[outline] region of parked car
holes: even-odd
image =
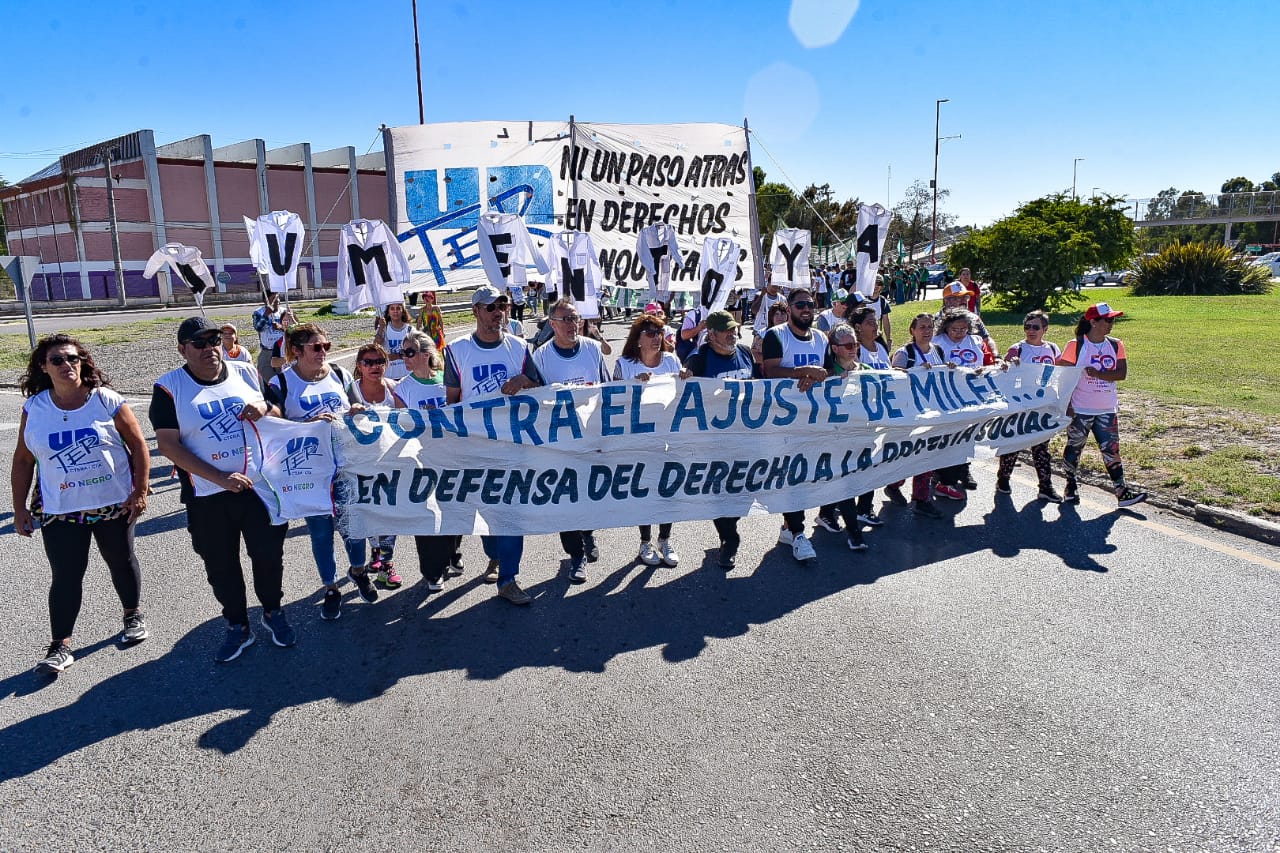
[[[1268,269],[1272,276],[1280,276],[1280,252],[1272,252],[1251,261],[1253,265],[1261,266]]]
[[[943,263],[934,263],[926,265],[926,269],[928,272],[928,285],[941,287],[953,279],[948,273],[947,265]]]
[[[1081,277],[1083,283],[1098,286],[1109,283],[1125,284],[1128,278],[1134,273],[1130,270],[1114,271],[1098,268],[1084,272]]]

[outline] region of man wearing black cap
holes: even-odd
[[[186,506],[192,546],[204,563],[207,578],[228,622],[227,632],[214,660],[229,663],[255,641],[247,613],[246,589],[240,559],[240,541],[242,536],[251,561],[255,593],[263,608],[261,622],[277,646],[292,646],[296,639],[282,608],[283,545],[288,525],[272,525],[267,511],[245,473],[243,420],[255,421],[275,411],[263,398],[255,366],[241,362],[227,362],[222,359],[219,328],[201,316],[184,320],[178,330],[178,350],[186,365],[162,375],[155,383],[149,414],[159,449],[180,470],[181,500]]]
[[[827,378],[828,343],[824,333],[812,328],[814,316],[815,302],[812,293],[806,288],[795,288],[788,295],[787,299],[790,315],[788,323],[770,329],[765,335],[762,346],[764,378],[795,378],[797,389],[803,392]],[[804,533],[804,510],[784,513],[784,526],[779,535],[778,544],[792,544],[794,558],[799,562],[808,563],[816,559],[816,552]]]

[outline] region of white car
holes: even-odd
[[[1254,259],[1250,264],[1267,268],[1273,277],[1280,276],[1280,252],[1273,252]]]
[[[1082,274],[1081,279],[1083,284],[1091,284],[1095,286],[1100,286],[1106,283],[1115,283],[1124,285],[1133,272],[1128,270],[1120,271],[1113,271],[1102,269],[1092,269]]]

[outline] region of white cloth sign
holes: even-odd
[[[683,264],[671,263],[672,290],[698,290],[698,256],[706,236],[729,237],[749,250],[741,265],[745,286],[756,287],[751,232],[751,168],[744,129],[720,124],[633,125],[577,123],[572,129],[567,122],[486,121],[419,125],[388,129],[383,138],[393,190],[393,221],[412,268],[411,290],[470,288],[486,282],[481,264],[480,217],[489,210],[521,216],[536,244],[544,244],[560,230],[580,231],[591,235],[605,282],[613,286],[648,287],[648,276],[636,239],[646,228],[661,223],[672,227]]]
[[[199,249],[179,243],[167,243],[159,248],[149,259],[143,272],[144,278],[153,278],[162,267],[167,266],[184,283],[189,287],[197,304],[202,306],[205,290],[214,288],[214,279]]]
[[[672,269],[683,266],[683,258],[680,251],[675,228],[665,223],[658,223],[644,227],[637,236],[636,247],[636,255],[646,274],[649,301],[665,302],[670,301]]]
[[[881,204],[863,204],[859,209],[857,226],[856,251],[856,284],[858,291],[869,297],[872,293],[892,215]]]
[[[499,212],[489,212],[480,217],[478,225],[479,236],[478,249],[483,269],[489,284],[504,292],[512,285],[527,286],[526,266],[532,264],[544,275],[548,272],[549,267],[536,246],[524,222],[519,215]]]
[[[303,249],[304,229],[301,219],[297,214],[287,211],[273,211],[256,219],[244,218],[250,241],[250,258],[258,272],[267,275],[269,289],[274,292],[286,292],[297,287],[297,271]]]
[[[809,262],[811,243],[811,233],[806,229],[787,229],[777,229],[774,234],[770,259],[771,274],[772,280],[780,286],[789,288],[802,284],[809,285],[811,276]]]
[[[708,313],[723,310],[729,295],[734,288],[740,252],[738,244],[729,238],[708,237],[704,242],[699,265],[699,278],[700,286],[699,303]]]
[[[353,415],[333,424],[342,457],[338,480],[352,536],[383,534],[539,534],[579,528],[584,518],[611,519],[630,525],[793,511],[835,502],[929,470],[966,461],[980,449],[1006,453],[1040,443],[1067,426],[1066,406],[1081,369],[1023,364],[1006,372],[965,370],[859,371],[798,392],[795,379],[741,381],[657,376],[646,383],[613,383],[591,388],[541,388],[511,396],[497,395],[423,412],[408,410]]]
[[[351,221],[342,227],[338,260],[337,293],[339,299],[346,300],[349,313],[374,306],[380,311],[387,305],[403,301],[403,287],[409,283],[409,267],[399,243],[381,220],[361,220]]]
[[[545,263],[549,271],[546,282],[547,292],[553,295],[553,299],[565,298],[575,303],[579,313],[584,319],[599,319],[599,293],[602,286],[601,270],[595,248],[590,235],[580,232],[566,232],[555,234],[547,244],[545,251]]]
[[[332,486],[336,470],[333,428],[326,421],[296,422],[268,417],[249,423],[252,428],[245,431],[246,456],[249,461],[246,473],[253,481],[255,491],[263,501],[274,524],[309,516],[333,514]]]

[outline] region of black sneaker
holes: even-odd
[[[1004,494],[1011,494],[1011,487],[1009,479],[1005,477],[998,477],[996,481],[995,490],[997,493]]]
[[[974,490],[978,489],[978,482],[970,475],[966,475],[965,479],[961,485],[964,490]]]
[[[215,655],[215,661],[221,663],[230,662],[239,657],[243,650],[253,644],[255,640],[253,633],[247,625],[236,625],[228,627],[223,643]]]
[[[736,557],[739,547],[739,542],[735,542],[721,541],[720,546],[718,565],[723,571],[730,571],[736,566]]]
[[[868,550],[868,545],[860,539],[856,540],[850,536],[847,541],[849,550],[857,552],[858,551],[864,551]]]
[[[1063,502],[1063,496],[1057,493],[1051,484],[1040,488],[1038,496],[1040,500],[1042,500],[1053,503],[1059,503]]]
[[[289,624],[282,608],[276,610],[269,614],[264,611],[261,618],[261,624],[268,630],[272,640],[278,647],[290,647],[296,643],[296,634]]]
[[[348,569],[348,578],[355,584],[362,599],[367,603],[372,603],[378,600],[378,593],[373,583],[368,576],[368,572],[357,573],[352,569]]]
[[[884,493],[893,505],[904,507],[909,505],[908,501],[901,489],[899,485],[891,485],[884,488]]]
[[[1118,507],[1123,508],[1135,505],[1146,500],[1148,496],[1146,493],[1137,492],[1127,486],[1123,490],[1117,493]]]
[[[841,527],[839,522],[836,518],[819,514],[816,521],[817,525],[830,532],[835,533],[841,532]]]
[[[341,615],[342,595],[337,589],[332,588],[328,588],[325,593],[321,609],[321,618],[328,621],[338,620]]]
[[[587,561],[593,563],[599,560],[600,556],[600,552],[593,533],[589,533],[584,536],[584,540],[586,556]]]
[[[464,567],[462,561],[461,553],[455,552],[451,558],[450,562],[445,570],[445,578],[454,578],[462,576],[464,572]]]
[[[1062,503],[1071,504],[1079,503],[1080,499],[1077,482],[1073,477],[1067,480],[1062,497]]]
[[[586,556],[585,557],[572,558],[569,575],[570,583],[577,584],[585,583],[587,579],[587,574],[585,566],[587,560]]]
[[[64,671],[74,662],[74,658],[69,647],[59,642],[52,642],[48,648],[45,658],[36,665],[35,672],[41,674],[56,675]]]
[[[929,501],[915,500],[913,504],[913,510],[915,514],[931,518],[942,518],[942,513]]]
[[[883,522],[873,510],[869,510],[864,514],[860,513],[857,517],[860,523],[871,527],[878,527],[883,526]]]
[[[123,617],[124,628],[120,636],[120,640],[123,644],[130,645],[142,642],[150,636],[142,612],[136,612]]]

